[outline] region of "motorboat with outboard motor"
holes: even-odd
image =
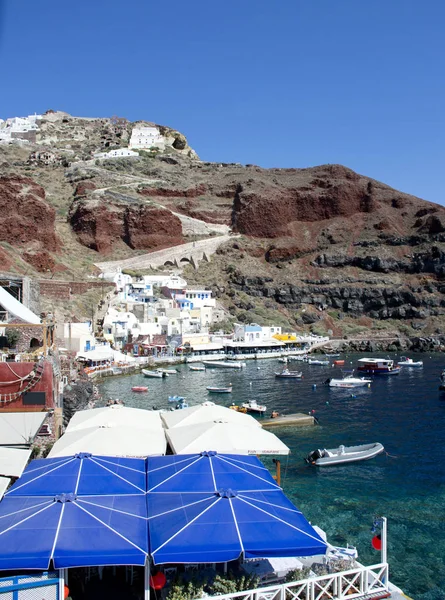
[[[398,366],[408,367],[415,368],[419,368],[423,367],[423,361],[414,361],[410,358],[403,356],[401,358],[397,363]]]
[[[345,389],[360,387],[370,386],[372,379],[364,377],[354,377],[353,372],[348,373],[344,372],[342,378],[330,378],[323,382],[333,388],[347,388]]]
[[[380,443],[376,443],[353,446],[348,446],[341,445],[337,448],[333,449],[318,449],[311,452],[305,457],[305,461],[312,466],[330,466],[366,460],[373,458],[384,451],[384,446]]]
[[[159,369],[155,370],[152,370],[142,369],[142,373],[145,377],[158,378],[164,378],[168,376],[168,374]]]
[[[264,405],[262,405],[258,404],[256,399],[252,399],[247,402],[242,404],[242,408],[244,408],[250,413],[257,413],[264,414],[268,408]]]

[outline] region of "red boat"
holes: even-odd
[[[135,386],[130,389],[134,392],[146,392],[148,391],[148,387],[142,386]]]

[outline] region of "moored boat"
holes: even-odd
[[[376,358],[363,358],[358,360],[359,366],[358,364],[357,370],[368,374],[377,375],[381,375],[386,376],[399,374],[402,368],[394,365],[394,361],[390,359]]]
[[[236,412],[245,413],[243,414],[247,413],[247,409],[242,407],[243,406],[235,405],[233,402],[233,404],[229,406],[229,409],[233,410]]]
[[[148,391],[148,387],[144,386],[134,386],[130,389],[134,392],[146,392]]]
[[[314,365],[325,366],[330,364],[329,361],[330,360],[314,359],[310,359],[310,357],[307,361],[309,365]]]
[[[311,452],[305,457],[305,461],[312,466],[331,466],[366,460],[373,458],[384,451],[383,444],[377,443],[359,445],[346,447],[348,446],[341,445],[337,448],[331,449],[318,449]]]
[[[223,387],[207,386],[206,388],[208,392],[213,393],[231,393],[232,391],[232,386]]]
[[[152,370],[142,369],[142,374],[146,377],[159,378],[163,378],[168,376],[168,374],[159,369],[155,370]]]
[[[169,396],[168,399],[169,402],[176,402],[176,403],[180,402],[184,402],[185,398],[181,396],[177,395],[172,395],[174,396]]]
[[[275,372],[275,377],[278,378],[302,378],[303,376],[302,372],[296,371],[291,371],[288,369],[283,369],[283,371],[279,372]]]
[[[419,368],[423,367],[423,361],[414,361],[410,358],[403,356],[402,356],[400,360],[397,364],[400,366],[415,368]]]
[[[242,405],[242,409],[243,408],[248,412],[263,414],[266,412],[267,408],[265,405],[261,405],[257,403],[257,400],[253,399],[243,404]]]
[[[194,371],[205,371],[205,366],[189,366],[189,370]]]
[[[330,386],[328,387],[343,388],[350,388],[370,386],[373,380],[365,377],[355,377],[352,373],[344,375],[342,378],[329,378],[324,382]]]
[[[176,369],[168,369],[160,368],[158,370],[167,375],[173,374],[177,374],[178,372],[178,370]]]
[[[202,361],[204,366],[206,367],[213,368],[227,368],[238,369],[242,368],[246,366],[246,364],[247,363],[238,361],[232,360],[234,361]]]

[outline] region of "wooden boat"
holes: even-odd
[[[203,366],[189,366],[189,370],[194,371],[205,371],[205,367]]]
[[[275,377],[278,378],[302,378],[303,376],[302,372],[295,371],[291,371],[288,369],[284,369],[283,371],[279,372],[275,372]]]
[[[231,361],[202,361],[204,366],[210,368],[227,368],[238,369],[242,368],[246,366],[246,363],[233,360]]]
[[[400,373],[402,367],[394,366],[394,361],[390,359],[372,358],[363,358],[358,360],[359,365],[356,370],[369,374],[374,375],[381,375],[385,376],[396,375]]]
[[[367,444],[347,447],[342,445],[334,449],[318,449],[311,452],[305,457],[305,461],[312,466],[331,466],[353,462],[367,460],[373,458],[385,450],[381,443]]]
[[[209,393],[231,393],[232,391],[232,386],[222,387],[207,386],[207,388],[206,388]]]
[[[259,405],[255,399],[253,399],[248,402],[242,404],[242,408],[243,408],[249,413],[257,413],[264,414],[268,408],[264,405]]]
[[[144,386],[134,386],[130,389],[134,392],[146,392],[148,391],[148,387]]]
[[[168,374],[159,369],[155,370],[152,370],[142,369],[142,373],[145,377],[160,378],[166,377],[169,375]]]
[[[415,368],[419,368],[423,367],[423,361],[414,361],[410,358],[403,356],[402,356],[400,360],[397,364],[400,366]]]

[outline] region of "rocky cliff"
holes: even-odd
[[[103,262],[104,258],[119,259],[195,240],[206,229],[198,225],[204,223],[231,226],[234,239],[221,247],[210,263],[201,263],[199,271],[187,270],[185,276],[192,283],[210,285],[233,319],[244,321],[277,322],[283,325],[338,335],[376,331],[433,334],[442,328],[445,309],[445,208],[411,196],[337,164],[299,169],[265,169],[251,165],[200,162],[182,134],[166,127],[163,131],[170,144],[163,150],[141,151],[137,157],[95,160],[93,153],[128,144],[133,124],[121,119],[78,119],[62,113],[48,113],[41,124],[36,145],[0,147],[0,164],[6,176],[2,181],[5,215],[2,252],[12,260],[10,244],[33,269],[43,269],[44,257],[35,253],[45,251],[54,266],[85,274],[94,262]],[[185,232],[183,216],[188,218]]]

